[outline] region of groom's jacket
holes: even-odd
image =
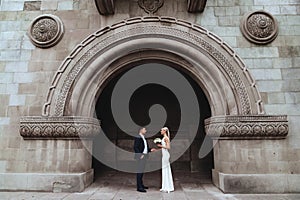
[[[144,147],[144,142],[141,136],[139,134],[136,138],[135,136],[134,147],[135,157],[133,158],[137,159],[141,159],[139,158],[143,155]],[[150,153],[151,149],[150,149],[147,141],[146,139],[147,145],[148,153]],[[148,154],[147,155],[146,153],[145,158],[148,158]]]

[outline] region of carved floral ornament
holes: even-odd
[[[244,115],[242,116],[220,116],[212,117],[206,120],[205,121],[205,128],[206,134],[213,138],[228,139],[226,138],[234,139],[245,138],[249,139],[266,138],[285,138],[288,133],[288,123],[286,115],[279,115],[275,116],[269,115]]]
[[[246,14],[243,18],[240,25],[243,35],[251,42],[258,44],[266,44],[271,42],[277,37],[278,33],[278,25],[276,19],[269,13],[262,10],[261,11],[257,11]]]
[[[115,10],[115,0],[95,0],[95,3],[99,13],[102,15],[110,15],[114,14]],[[137,0],[138,3],[141,8],[145,10],[145,12],[152,14],[156,12],[159,8],[163,6],[164,2],[164,0]],[[203,12],[206,5],[206,0],[188,0],[187,3],[187,11],[192,13]]]
[[[138,0],[138,2],[139,6],[145,10],[145,12],[152,14],[156,12],[159,8],[163,6],[164,2],[164,0]]]
[[[52,15],[45,14],[45,15],[38,16],[38,17],[34,19],[30,26],[28,33],[28,35],[32,43],[36,46],[42,48],[48,48],[53,46],[57,44],[62,38],[64,33],[64,29],[62,21],[56,16]]]
[[[84,138],[88,138],[96,136],[100,131],[100,121],[94,118],[78,117],[65,116],[61,117],[49,117],[36,116],[32,117],[22,117],[20,121],[20,135],[25,139],[39,139],[58,138],[62,139],[71,138],[75,139]]]

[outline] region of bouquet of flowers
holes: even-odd
[[[161,138],[155,138],[153,142],[156,144],[161,144],[162,141]]]

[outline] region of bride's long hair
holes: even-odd
[[[170,140],[170,132],[168,127],[163,127],[162,129],[166,131],[168,137]]]

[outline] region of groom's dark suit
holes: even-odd
[[[147,154],[143,154],[145,147],[143,138],[139,135],[136,137],[135,138],[134,145],[135,157],[134,157],[137,161],[137,190],[143,190],[144,188],[143,182],[142,177],[143,179],[143,173],[145,168],[146,160],[149,156],[148,153],[152,151],[151,150],[149,147],[147,140],[146,141],[147,145],[146,150],[147,148]],[[143,155],[143,159],[142,157]]]

